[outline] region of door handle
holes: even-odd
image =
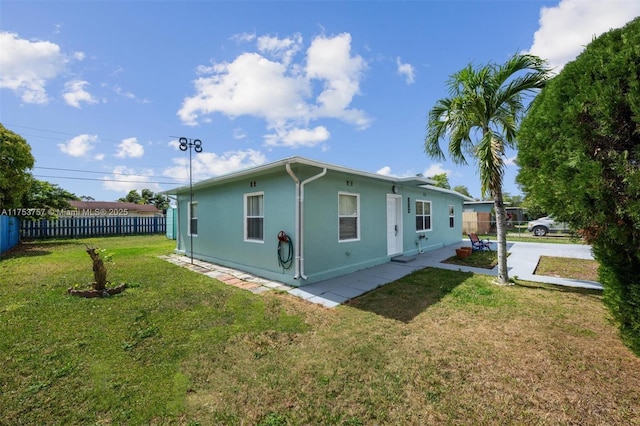
[[[394,228],[395,228],[395,234],[397,237],[398,231],[398,227],[396,224]]]

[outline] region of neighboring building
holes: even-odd
[[[465,201],[463,211],[466,212],[491,213],[494,207],[494,200],[489,200],[479,201]],[[510,203],[505,203],[506,206]]]
[[[130,202],[115,202],[93,201],[80,201],[70,200],[69,203],[71,207],[70,210],[77,213],[78,216],[106,217],[113,216],[148,217],[162,216],[164,212],[152,205],[142,204],[138,204]],[[69,214],[74,216],[74,213]]]
[[[388,262],[395,256],[409,256],[461,241],[463,201],[471,199],[457,192],[432,186],[433,180],[421,177],[399,178],[369,173],[298,157],[291,157],[279,161],[195,183],[192,202],[189,185],[165,192],[177,196],[177,252],[189,255],[193,246],[193,257],[242,270],[255,275],[297,286],[320,281]],[[290,238],[292,254],[290,265],[286,261],[289,257],[289,243],[278,238],[282,231]]]
[[[495,217],[493,213],[494,205],[494,200],[486,200],[484,201],[465,201],[463,211],[463,233],[467,234],[471,233],[486,234],[490,233],[495,230]],[[511,208],[509,208],[510,202],[504,202],[505,208],[508,215]]]

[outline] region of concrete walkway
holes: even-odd
[[[392,282],[423,268],[430,267],[497,276],[497,266],[491,270],[440,263],[455,254],[455,248],[471,245],[465,241],[404,259],[407,262],[391,262],[342,276],[296,288],[280,283],[267,280],[239,271],[195,259],[193,266],[188,257],[178,255],[160,256],[165,260],[217,279],[228,284],[251,291],[258,294],[273,289],[287,292],[303,299],[329,307],[333,307],[385,284]],[[541,255],[557,257],[583,259],[593,259],[590,246],[575,244],[560,244],[515,242],[507,244],[510,255],[508,259],[509,276],[521,280],[592,289],[603,289],[598,282],[534,275],[535,270]],[[495,242],[491,247],[495,249]]]
[[[491,270],[481,268],[465,267],[458,265],[440,263],[455,254],[455,248],[471,245],[468,240],[463,242],[420,254],[407,263],[400,263],[392,262],[339,277],[289,290],[289,293],[309,301],[329,307],[334,307],[348,300],[387,283],[397,280],[413,272],[426,267],[430,267],[497,276],[497,266]],[[584,259],[593,259],[590,246],[575,244],[560,244],[515,242],[507,244],[510,255],[508,259],[509,276],[522,280],[547,283],[559,285],[592,289],[602,289],[601,285],[596,282],[535,275],[535,270],[541,255],[558,257]],[[494,243],[491,248],[496,249]]]

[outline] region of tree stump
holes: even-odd
[[[123,283],[117,287],[107,288],[107,270],[98,248],[86,246],[86,251],[92,259],[93,265],[93,272],[95,281],[90,284],[92,288],[83,290],[68,288],[67,292],[71,295],[88,298],[102,297],[106,297],[124,292],[127,283]]]

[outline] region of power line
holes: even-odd
[[[38,175],[33,175],[34,177],[47,178],[63,179],[80,180],[85,180],[105,182],[119,182],[132,183],[155,184],[178,185],[178,183],[174,182],[147,181],[126,180],[106,179],[87,178],[81,177],[58,176]]]
[[[94,171],[73,169],[59,168],[47,167],[39,166],[35,166],[34,169],[41,169],[62,171],[75,172],[85,173],[104,174],[127,176],[155,177],[153,178],[166,178],[166,176],[150,175],[139,174],[133,173],[126,173],[106,172]],[[189,180],[186,178],[170,178],[172,179],[185,181]]]
[[[90,132],[71,133],[44,129],[26,126],[16,125],[8,123],[5,123],[6,126],[26,129],[38,131],[63,135],[76,137],[81,134],[89,134]],[[114,139],[99,137],[101,136],[96,135],[100,140],[104,141],[115,142],[119,143],[123,141]],[[29,136],[48,139],[59,140],[59,138],[54,138],[45,136],[37,135],[20,135],[23,136]]]

